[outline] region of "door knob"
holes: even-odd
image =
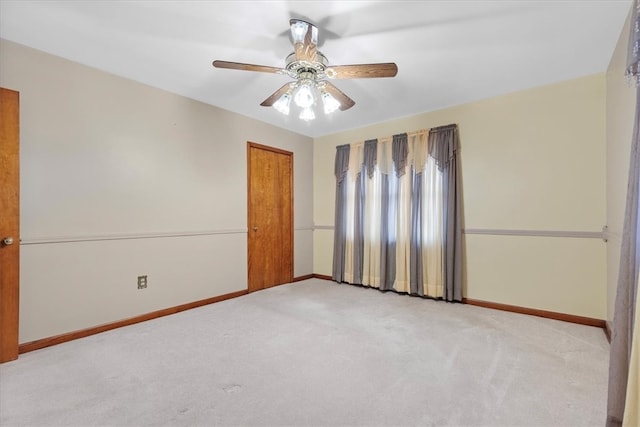
[[[255,227],[254,225],[253,230],[255,233],[258,229],[258,227],[256,226]]]
[[[14,243],[14,239],[11,237],[7,237],[2,240],[2,244],[6,246],[12,245]]]

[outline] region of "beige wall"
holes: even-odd
[[[184,303],[246,289],[246,187],[246,141],[252,141],[294,152],[295,276],[313,273],[312,246],[312,139],[303,136],[6,41],[0,41],[0,85],[21,92],[21,270],[20,343],[118,320]],[[137,275],[149,275],[148,289],[136,290]],[[101,240],[124,236],[138,239]],[[183,236],[161,237],[169,233]],[[59,240],[81,240],[63,243]]]
[[[314,222],[317,228],[314,232],[314,272],[331,275],[332,237],[335,180],[333,176],[333,161],[336,145],[453,123],[458,124],[460,133],[465,228],[473,229],[600,232],[605,222],[605,74],[600,74],[418,115],[320,138],[314,139]],[[467,234],[465,238],[467,287],[464,295],[471,298],[604,319],[606,315],[606,269],[605,244],[601,239],[582,238],[507,236]]]
[[[21,206],[22,210],[21,315],[20,342],[26,342],[246,288],[246,140],[295,152],[295,274],[331,274],[334,192],[333,161],[336,145],[451,123],[459,124],[466,229],[597,231],[606,223],[610,232],[609,245],[593,239],[466,234],[466,297],[600,318],[612,319],[633,113],[633,91],[622,76],[627,43],[625,26],[606,75],[596,75],[379,124],[311,140],[300,135],[8,42],[0,41],[0,85],[21,91]],[[137,291],[135,277],[149,274],[149,289]],[[198,236],[148,238],[153,235],[202,233]],[[99,240],[132,235],[142,239]],[[55,243],[58,239],[85,240],[71,243]]]
[[[633,120],[635,108],[635,88],[626,81],[625,72],[630,21],[630,15],[623,28],[607,71],[606,88],[607,97],[606,102],[606,126],[607,134],[606,138],[607,186],[607,219],[608,231],[607,258],[607,320],[612,322],[614,311],[614,305],[620,256],[620,249],[623,226],[630,153],[630,148],[633,129]]]

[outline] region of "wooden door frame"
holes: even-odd
[[[0,241],[0,248],[4,270],[0,272],[0,363],[17,359],[19,352],[19,310],[20,230],[19,198],[20,194],[19,176],[20,162],[20,96],[19,92],[1,87],[2,99],[0,103],[2,122],[0,129],[0,163],[6,163],[0,172],[1,180],[4,188],[0,188],[2,208],[3,223],[0,232],[0,240],[6,237],[12,237],[14,242],[10,247]]]
[[[289,236],[291,248],[291,268],[289,282],[293,281],[294,273],[294,261],[295,257],[294,242],[294,215],[295,211],[294,206],[294,153],[289,151],[249,141],[246,144],[247,166],[247,289],[249,292],[250,284],[249,282],[250,278],[249,272],[250,248],[249,241],[252,224],[251,223],[251,152],[251,147],[289,156],[291,160],[290,187],[291,191],[290,202],[290,216],[291,220],[289,226]]]

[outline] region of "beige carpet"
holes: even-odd
[[[288,425],[499,426],[602,426],[605,418],[608,357],[608,345],[601,329],[459,304],[449,304],[318,280],[310,280],[275,288],[22,355],[19,360],[0,365],[0,426],[87,426],[91,425],[136,426]]]

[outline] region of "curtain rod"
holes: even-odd
[[[407,136],[409,137],[419,135],[425,133],[429,134],[427,133],[431,130],[429,129],[423,129],[419,130],[410,132],[406,132]]]
[[[445,125],[432,128],[423,129],[415,131],[409,132],[405,132],[409,138],[418,135],[427,133],[427,134],[431,131],[439,131],[451,129],[457,129],[457,124],[448,124],[450,125]],[[367,141],[375,140],[379,140],[392,139],[394,135],[390,136],[382,137],[368,139],[349,144],[341,144],[335,148],[341,147],[345,147],[354,144],[363,144]],[[396,135],[400,135],[403,133],[395,134]]]
[[[457,124],[447,124],[449,125],[444,125],[431,128],[423,129],[415,131],[409,132],[402,132],[407,134],[407,136],[414,136],[433,131],[437,131],[453,129],[457,129]],[[392,137],[379,138],[377,139],[382,139],[391,138],[394,136],[390,136]],[[395,135],[401,135],[402,133],[398,134]]]
[[[415,131],[408,132],[404,132],[390,136],[381,137],[369,139],[367,140],[378,140],[391,139],[394,137],[393,136],[405,134],[409,137],[415,136],[423,134],[427,134],[432,130],[436,128],[430,128],[432,129],[426,128],[428,129],[423,129]]]

